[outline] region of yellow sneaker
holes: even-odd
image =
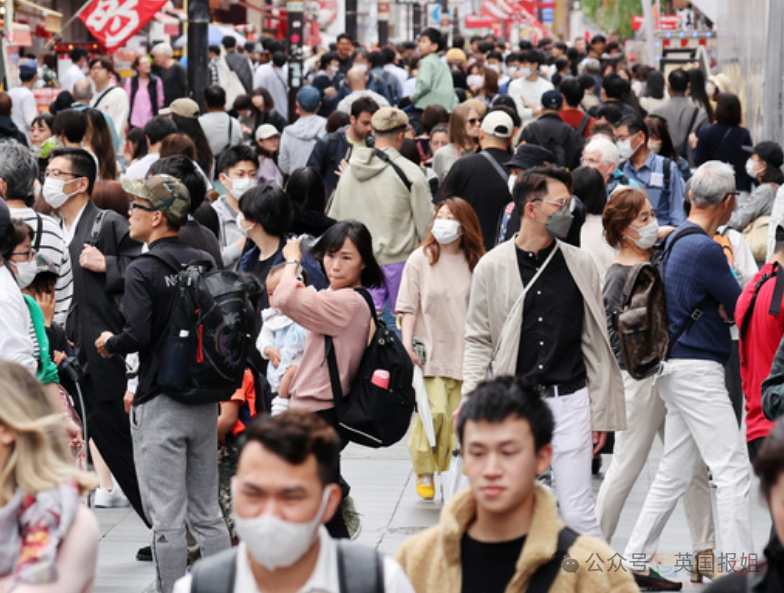
[[[426,474],[422,475],[418,475],[418,480],[416,490],[420,497],[425,500],[433,500],[435,496],[435,491],[433,474]]]

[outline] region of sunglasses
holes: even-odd
[[[467,120],[468,123],[472,125],[476,125],[480,123],[481,120],[478,118],[471,118]]]

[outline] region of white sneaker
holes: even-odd
[[[100,488],[96,489],[94,497],[94,506],[97,508],[117,508],[130,506],[130,503],[122,491],[117,485],[111,490]]]

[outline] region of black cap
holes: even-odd
[[[537,145],[531,144],[522,144],[517,150],[511,160],[506,163],[507,167],[514,167],[526,170],[531,168],[555,163],[556,159],[552,152],[547,149]]]
[[[743,146],[744,150],[758,155],[762,161],[771,166],[779,168],[784,164],[784,152],[777,142],[767,141],[758,143],[758,144],[753,147]]]
[[[541,99],[541,103],[544,108],[550,110],[556,111],[561,109],[563,102],[563,96],[559,91],[555,90],[549,90],[542,94]]]

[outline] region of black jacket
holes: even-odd
[[[139,384],[133,405],[140,404],[161,393],[154,376],[157,367],[153,363],[156,353],[160,351],[167,329],[167,324],[177,292],[175,280],[176,272],[163,262],[148,255],[137,258],[126,269],[125,293],[123,301],[126,318],[126,323],[121,333],[107,340],[105,347],[110,353],[124,355],[138,351],[140,364]],[[150,253],[164,250],[173,255],[179,262],[184,263],[206,259],[203,252],[186,245],[177,237],[160,239],[150,244]]]
[[[18,128],[12,120],[10,116],[0,115],[0,138],[4,139],[8,138],[14,140],[24,146],[28,146],[28,142],[26,136]]]
[[[579,167],[584,144],[584,139],[573,127],[563,121],[557,113],[551,112],[546,112],[535,121],[527,125],[524,129],[521,137],[524,142],[544,147],[555,154],[557,160],[556,164],[567,168],[572,171]]]
[[[482,232],[485,247],[488,251],[494,247],[499,218],[507,205],[511,200],[508,184],[508,170],[505,165],[512,158],[509,153],[500,149],[490,148],[485,151],[499,164],[506,173],[506,180],[502,177],[493,165],[480,153],[465,156],[455,162],[446,177],[441,188],[441,199],[452,196],[460,197],[470,203],[476,212]]]
[[[209,229],[192,217],[189,217],[187,224],[180,228],[179,237],[181,242],[191,247],[207,252],[215,261],[217,269],[223,269],[223,265],[220,244],[215,234]]]
[[[89,243],[96,217],[100,211],[92,202],[88,202],[76,227],[73,239],[68,248],[73,267],[73,304],[66,325],[69,340],[78,346],[78,358],[83,371],[90,374],[96,387],[95,395],[101,402],[123,397],[127,385],[124,361],[118,357],[103,360],[95,347],[95,342],[102,332],[109,331],[115,334],[121,332],[125,321],[120,308],[120,303],[124,290],[124,274],[131,261],[141,253],[141,244],[130,238],[128,220],[113,211],[106,211],[95,245],[106,258],[106,271],[102,273],[93,272],[82,268],[78,262],[85,243]]]
[[[336,188],[339,178],[335,173],[341,160],[349,158],[352,145],[346,137],[347,125],[336,131],[326,135],[319,139],[313,148],[306,165],[317,169],[321,175],[325,185],[325,193],[327,200]],[[369,140],[366,144],[370,145]]]

